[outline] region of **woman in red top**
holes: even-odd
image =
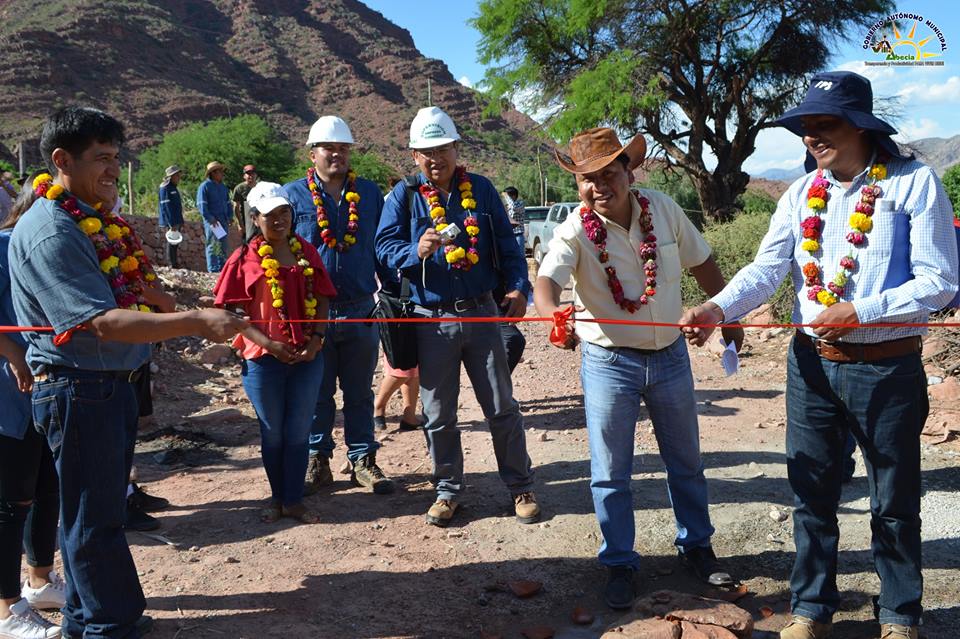
[[[252,189],[247,199],[259,233],[231,255],[220,275],[214,290],[217,305],[235,307],[251,319],[251,327],[236,337],[232,345],[241,352],[243,386],[256,411],[261,429],[261,453],[271,490],[270,504],[263,512],[262,520],[269,523],[287,515],[306,523],[315,523],[319,518],[303,505],[303,479],[308,461],[308,437],[323,375],[323,357],[317,357],[323,345],[324,328],[322,324],[302,323],[298,320],[327,318],[329,300],[337,294],[314,247],[292,232],[292,210],[279,185],[262,181]]]

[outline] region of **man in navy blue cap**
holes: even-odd
[[[795,494],[794,532],[797,554],[791,578],[793,619],[780,633],[781,639],[821,639],[828,636],[840,599],[836,583],[839,530],[836,516],[841,490],[843,445],[851,432],[863,451],[871,500],[872,549],[881,587],[875,605],[883,639],[917,639],[922,609],[919,435],[929,411],[921,353],[922,328],[870,326],[879,323],[920,324],[950,301],[957,290],[957,246],[953,236],[951,204],[933,170],[902,154],[890,137],[896,130],[873,114],[872,90],[868,79],[846,71],[814,75],[804,101],[777,121],[801,137],[808,151],[808,174],[795,182],[780,200],[754,262],[741,270],[717,296],[684,314],[681,324],[713,324],[737,320],[771,296],[789,273],[796,292],[792,322],[810,325],[795,335],[788,353],[786,450],[789,481]],[[683,329],[691,343],[702,345],[711,331],[690,326]]]

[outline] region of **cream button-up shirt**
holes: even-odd
[[[681,209],[669,196],[657,191],[640,189],[638,193],[648,199],[653,226],[652,232],[657,238],[657,257],[656,294],[633,314],[627,312],[616,303],[608,286],[604,265],[600,263],[596,246],[587,238],[577,208],[557,227],[537,276],[548,277],[562,287],[573,277],[575,307],[584,309],[575,313],[576,320],[599,318],[671,323],[679,322],[682,312],[681,289],[680,283],[682,270],[703,264],[712,253],[709,246]],[[614,266],[627,299],[638,299],[646,288],[643,261],[638,254],[644,237],[639,224],[640,207],[635,198],[631,197],[633,211],[629,230],[601,215],[607,231],[608,264]],[[626,347],[658,351],[670,345],[680,336],[679,328],[618,325],[581,321],[576,323],[576,332],[580,338],[602,347]]]

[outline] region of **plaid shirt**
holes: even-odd
[[[958,257],[951,205],[940,181],[931,169],[914,160],[891,159],[887,164],[887,178],[877,183],[883,190],[882,197],[876,201],[872,228],[865,245],[853,251],[859,264],[845,286],[842,301],[852,302],[861,323],[889,322],[922,323],[927,321],[929,313],[943,308],[956,295],[958,280]],[[776,290],[786,275],[790,273],[796,294],[792,322],[811,323],[826,307],[808,299],[801,267],[814,260],[821,266],[823,282],[831,281],[839,266],[840,259],[852,249],[846,238],[849,217],[860,197],[860,189],[867,183],[865,169],[845,190],[827,170],[823,175],[829,182],[827,207],[822,212],[823,225],[820,250],[812,256],[801,249],[800,221],[813,213],[806,205],[806,194],[816,174],[811,173],[796,181],[781,198],[753,263],[742,269],[712,301],[721,307],[728,322],[740,318],[769,298]],[[925,328],[858,328],[845,335],[842,341],[853,343],[874,343],[927,333]],[[812,328],[804,328],[805,332],[813,336]]]

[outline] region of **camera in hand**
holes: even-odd
[[[449,223],[443,230],[439,231],[440,238],[442,243],[448,243],[453,241],[458,236],[461,231],[455,223]]]

